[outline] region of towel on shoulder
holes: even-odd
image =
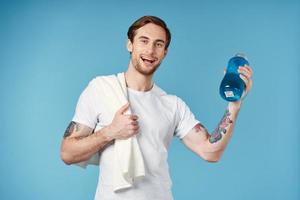
[[[132,187],[134,181],[145,176],[145,168],[143,159],[142,154],[140,150],[139,145],[135,136],[124,140],[115,140],[114,147],[114,172],[113,176],[114,190],[115,192],[120,191],[124,189]],[[100,87],[96,88],[103,94],[103,101],[108,108],[114,113],[118,110],[124,105],[128,102],[127,88],[124,73],[120,73],[116,75],[102,76],[95,78],[96,84]],[[97,153],[88,160],[77,164],[85,169],[88,164],[99,165],[99,154]],[[131,114],[130,108],[124,114]]]

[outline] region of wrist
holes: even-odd
[[[103,128],[101,130],[102,133],[100,134],[103,136],[103,140],[108,141],[106,142],[110,142],[115,139],[112,137],[111,130],[111,126],[109,125],[107,126],[106,126]]]
[[[241,107],[242,101],[238,101],[234,102],[229,102],[228,105],[228,110],[230,110],[239,111]]]

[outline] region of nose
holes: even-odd
[[[146,53],[150,55],[152,55],[154,53],[155,47],[154,43],[149,43],[146,48]]]

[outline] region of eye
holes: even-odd
[[[164,47],[164,44],[159,42],[157,44],[156,42],[156,47],[160,48]]]
[[[147,44],[148,41],[145,39],[141,39],[140,41],[142,42],[140,43]]]

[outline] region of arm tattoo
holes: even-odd
[[[207,129],[200,123],[199,123],[194,126],[194,130],[197,132],[201,132],[204,131],[208,133]]]
[[[230,125],[228,124],[232,124],[233,122],[229,117],[231,114],[228,109],[227,109],[224,115],[219,123],[217,127],[211,135],[210,134],[209,141],[211,143],[215,143],[222,139],[222,134],[226,134],[226,128]]]
[[[79,131],[80,127],[81,126],[77,123],[73,121],[71,121],[66,130],[63,137],[65,138],[69,136],[75,131],[75,132]]]

